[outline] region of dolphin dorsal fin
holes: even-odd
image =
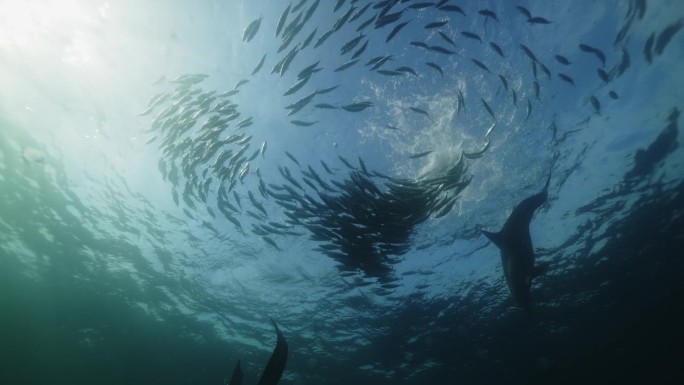
[[[496,233],[483,230],[482,229],[482,233],[492,242],[499,248],[502,242],[501,232],[496,232]]]
[[[238,360],[233,372],[233,374],[231,379],[229,385],[242,385],[243,373],[241,369],[240,360]],[[227,381],[226,384],[228,384]]]

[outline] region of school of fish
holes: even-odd
[[[341,271],[360,271],[369,276],[384,277],[396,258],[411,249],[410,236],[415,226],[431,218],[438,218],[450,213],[459,195],[470,183],[467,163],[483,156],[489,150],[490,136],[497,126],[505,102],[524,111],[520,120],[530,121],[536,107],[541,108],[544,89],[576,86],[572,68],[578,60],[594,61],[598,78],[607,85],[624,74],[633,60],[625,45],[631,27],[645,16],[646,1],[630,0],[623,24],[610,47],[599,48],[578,41],[576,52],[535,53],[532,41],[512,47],[487,39],[488,32],[502,23],[498,14],[490,9],[470,9],[450,1],[360,0],[325,2],[318,0],[298,0],[286,4],[277,21],[261,16],[246,24],[241,44],[251,44],[269,24],[279,45],[275,52],[265,52],[247,76],[236,81],[234,87],[225,91],[205,90],[202,84],[210,75],[187,74],[162,83],[171,89],[154,95],[141,115],[153,115],[149,143],[159,146],[159,170],[172,187],[172,198],[191,220],[202,207],[215,219],[219,214],[245,235],[250,233],[277,250],[285,237],[307,235],[318,244],[318,250],[339,262]],[[450,166],[416,178],[393,177],[368,168],[361,157],[353,162],[339,156],[339,163],[302,164],[291,152],[275,155],[281,180],[263,178],[261,169],[269,160],[268,139],[256,139],[249,126],[261,124],[257,116],[245,116],[239,104],[239,92],[271,65],[270,75],[295,79],[282,95],[282,106],[292,126],[318,130],[326,122],[293,116],[309,116],[309,111],[360,114],[375,108],[378,101],[330,99],[341,92],[340,83],[323,88],[311,88],[311,78],[328,79],[353,67],[364,67],[368,75],[393,79],[449,76],[449,62],[457,60],[481,75],[495,80],[501,89],[488,95],[470,97],[469,104],[491,122],[480,149],[465,152]],[[338,49],[337,67],[324,67],[319,60],[296,67],[299,53],[312,52],[334,42],[335,35],[350,36]],[[681,19],[646,40],[642,55],[649,64],[657,58],[684,24]],[[523,5],[502,4],[518,13],[522,27],[542,29],[559,22],[548,15],[535,15]],[[518,83],[507,73],[499,73],[497,63],[515,56],[529,61],[528,82]],[[420,57],[425,66],[420,68],[401,62],[402,55],[368,48],[403,41],[413,55]],[[587,114],[600,115],[603,94],[586,95]],[[403,112],[429,121],[432,117],[430,109],[417,102]],[[418,14],[432,21],[423,24],[424,38],[406,34],[407,27],[418,25]],[[454,90],[458,114],[466,112],[466,88]],[[407,162],[430,158],[434,148],[407,156]],[[313,17],[324,11],[336,15],[327,27]],[[461,28],[461,21],[469,17],[479,20],[479,30]],[[399,135],[406,131],[390,123],[386,127]],[[606,93],[612,100],[620,97],[613,89]],[[219,233],[212,223],[204,221],[204,225]],[[556,141],[556,126],[552,123],[553,136]],[[481,54],[489,49],[494,55]],[[283,215],[273,215],[276,208]]]

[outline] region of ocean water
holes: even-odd
[[[684,278],[684,153],[679,145],[684,79],[684,4],[678,1],[377,1],[357,0],[168,1],[0,0],[0,384],[223,384],[239,359],[248,384],[257,382],[277,342],[272,319],[288,341],[289,356],[279,384],[554,384],[682,381]],[[542,190],[549,174],[548,200],[536,211],[529,228],[537,263],[549,268],[532,282],[529,316],[511,298],[498,249],[480,231],[498,231],[519,202]]]

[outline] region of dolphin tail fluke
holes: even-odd
[[[276,385],[279,381],[284,370],[288,354],[288,345],[283,335],[280,331],[276,323],[272,320],[277,333],[277,339],[275,348],[266,366],[258,383],[258,385]]]
[[[236,365],[234,369],[232,377],[229,383],[229,385],[242,385],[243,373],[241,369],[240,360],[238,360]]]
[[[502,241],[501,232],[494,233],[485,230],[481,230],[484,235],[492,242],[498,247],[500,248],[501,246]]]

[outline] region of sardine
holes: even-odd
[[[386,62],[390,60],[392,60],[393,56],[391,55],[386,55],[374,65],[371,68],[371,70],[375,70],[379,68]]]
[[[498,19],[496,14],[492,11],[488,9],[482,9],[484,10],[480,10],[478,13],[486,18],[491,18],[497,21],[498,23]]]
[[[334,72],[339,72],[344,70],[355,64],[355,63],[359,61],[359,59],[355,59],[344,63],[335,69]]]
[[[296,120],[292,120],[291,123],[295,125],[302,126],[310,126],[315,124],[319,121],[306,121]]]
[[[375,15],[374,15],[368,19],[360,24],[357,28],[356,30],[357,32],[361,31],[374,22],[377,16]]]
[[[302,21],[302,25],[306,24],[306,22],[310,19],[317,8],[320,2],[320,0],[317,0],[308,8],[303,20]]]
[[[549,24],[552,22],[542,17],[535,16],[528,19],[528,23],[531,24]]]
[[[300,0],[294,7],[291,12],[296,12],[308,1],[306,0]]]
[[[260,71],[260,70],[263,66],[264,65],[267,54],[264,54],[263,56],[254,69],[251,74],[252,75],[254,75]]]
[[[355,13],[348,21],[350,23],[354,22],[356,20],[366,12],[368,8],[373,4],[369,3],[368,4]]]
[[[644,46],[644,55],[646,60],[650,65],[652,61],[652,49],[655,39],[655,33],[652,33],[648,39],[647,40]]]
[[[455,54],[455,52],[440,46],[436,46],[436,45],[434,46],[429,46],[429,49],[432,51],[444,54]]]
[[[428,112],[420,108],[414,107],[409,107],[410,110],[417,113],[425,115],[426,117],[430,117],[429,116]]]
[[[530,11],[526,8],[522,6],[516,6],[517,10],[521,13],[528,19],[529,19],[532,17]]]
[[[450,44],[455,47],[456,45],[454,41],[448,36],[444,33],[440,31],[438,31],[439,34],[442,38],[444,40]]]
[[[267,236],[262,236],[262,239],[268,243],[276,249],[280,251],[282,251],[281,250],[276,243],[272,239]]]
[[[398,71],[392,70],[387,70],[381,69],[377,71],[377,72],[383,75],[390,76],[399,76],[403,75],[403,73]]]
[[[504,57],[505,57],[501,48],[496,44],[492,42],[489,43],[489,44],[492,49],[500,56],[503,58]]]
[[[432,153],[435,150],[428,150],[430,151],[426,151],[418,153],[408,156],[409,159],[415,159],[423,157],[428,155]]]
[[[455,5],[445,5],[437,8],[440,9],[440,10],[448,12],[456,12],[462,14],[464,17],[465,15],[465,14],[463,10],[459,7]]]
[[[324,109],[336,109],[339,107],[326,103],[320,103],[315,105],[314,106],[314,107]]]
[[[286,20],[290,10],[291,4],[290,5],[289,4],[281,15],[277,23],[276,27],[275,36],[277,37],[280,33],[281,32]]]
[[[267,146],[267,142],[265,141],[264,141],[261,146],[260,151],[261,156],[262,154],[262,158],[264,157],[266,150]]]
[[[244,31],[242,40],[248,42],[255,36],[258,31],[260,27],[261,21],[263,19],[263,15],[257,19],[251,22]]]
[[[485,100],[481,98],[481,101],[485,109],[495,121],[497,120],[491,108]]]
[[[298,161],[292,154],[287,151],[285,151],[286,156],[287,156],[296,164],[301,167],[300,163]]]
[[[532,52],[530,48],[523,44],[520,44],[520,46],[524,53],[534,62],[538,62],[538,59],[537,59],[535,54]]]
[[[386,38],[385,42],[389,42],[398,32],[408,24],[411,20],[404,22],[397,25],[396,25],[388,35]]]
[[[324,33],[319,37],[314,45],[314,48],[316,48],[322,44],[323,44],[324,41],[327,40],[334,31],[334,29],[332,29]]]
[[[334,90],[340,86],[338,85],[330,87],[323,89],[317,90],[316,93],[319,94],[325,94],[330,92]]]
[[[333,9],[333,12],[337,12],[342,6],[344,4],[345,0],[337,0],[335,5]]]
[[[442,68],[438,65],[432,62],[426,62],[425,64],[436,70],[443,76],[444,76]]]
[[[601,106],[599,100],[593,95],[590,96],[590,101],[595,111],[598,115],[601,115]]]
[[[302,79],[298,82],[289,88],[289,89],[282,95],[285,96],[293,94],[300,89],[307,83],[310,78],[310,76]]]
[[[342,162],[344,164],[349,168],[353,170],[355,169],[346,159],[339,155],[338,156],[338,157]]]
[[[320,161],[323,167],[326,171],[327,172],[332,175],[333,175],[333,173],[327,164],[322,160]]]
[[[654,49],[654,53],[657,55],[661,55],[663,51],[672,38],[684,25],[684,19],[679,19],[678,21],[668,26],[662,31],[660,33],[655,44]]]
[[[489,73],[491,73],[491,72],[487,66],[481,62],[475,59],[471,59],[473,63],[482,69]]]
[[[573,85],[575,85],[575,84],[572,78],[569,76],[562,73],[558,73],[559,78],[560,78],[565,81]]]
[[[589,46],[585,44],[579,44],[579,48],[583,51],[589,53],[593,53],[601,62],[603,67],[604,65],[605,67],[606,58],[604,53],[600,50],[596,48]]]
[[[240,86],[245,84],[249,82],[249,80],[247,79],[243,79],[239,81],[235,84],[235,85],[233,89],[238,89]]]
[[[461,31],[461,34],[466,37],[471,39],[479,41],[480,43],[484,43],[483,42],[479,35],[476,34],[471,32],[465,31]]]
[[[351,58],[351,60],[357,59],[366,49],[368,45],[369,40],[366,40],[362,46],[356,51],[354,53]]]
[[[383,27],[394,22],[398,21],[401,17],[403,13],[403,10],[391,14],[387,14],[383,16],[379,17],[375,23],[375,29],[378,29]]]
[[[407,66],[401,66],[403,67],[396,68],[395,71],[409,73],[415,76],[418,76],[418,74],[411,68]]]
[[[605,82],[609,82],[611,79],[608,73],[604,70],[600,68],[598,68],[597,71],[597,73],[601,79]]]
[[[308,46],[313,40],[317,32],[317,27],[314,31],[311,32],[309,36],[305,39],[300,48],[300,50],[302,50]]]
[[[440,21],[433,22],[426,24],[424,28],[427,29],[432,29],[441,27],[447,24],[449,20],[444,20]]]
[[[352,112],[360,112],[373,105],[371,102],[358,102],[360,103],[355,103],[343,106],[341,108],[347,111]]]
[[[346,54],[358,45],[358,43],[366,36],[362,34],[358,34],[360,35],[352,39],[343,45],[340,50],[342,55]]]
[[[320,62],[320,60],[308,66],[303,69],[298,73],[297,78],[300,80],[313,74],[317,66]]]
[[[503,85],[506,92],[508,92],[508,83],[506,79],[503,75],[498,75]]]
[[[418,9],[417,10],[426,8],[431,7],[435,5],[435,3],[431,2],[419,2],[421,3],[416,3],[408,6],[408,8],[414,9]]]
[[[351,6],[350,9],[337,20],[333,27],[333,30],[336,31],[340,29],[347,21],[353,12],[356,8],[357,7]]]
[[[561,55],[557,54],[555,56],[556,61],[560,63],[560,64],[567,65],[571,64],[571,62],[565,57]]]

